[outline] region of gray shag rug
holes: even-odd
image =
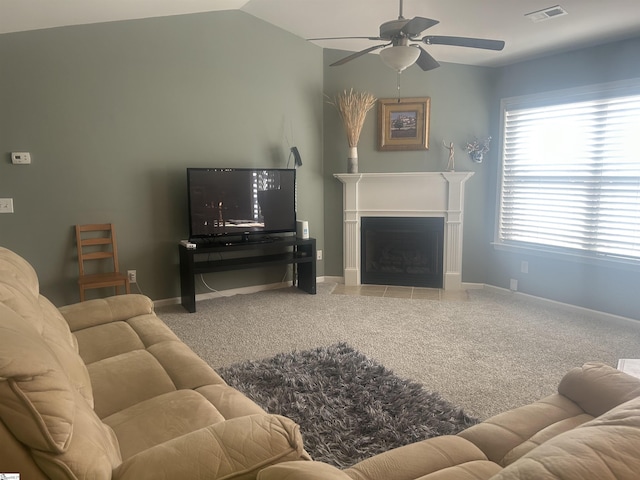
[[[326,462],[340,468],[345,468],[373,455],[407,444],[440,435],[455,434],[478,422],[435,393],[426,391],[420,384],[400,378],[391,371],[341,342],[332,346],[280,354],[262,361],[249,361],[216,370],[227,383],[241,391],[268,412],[286,416],[299,424],[306,449],[315,460]]]

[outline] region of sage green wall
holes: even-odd
[[[447,166],[448,152],[442,141],[455,143],[455,170],[460,171],[473,171],[474,175],[466,183],[464,239],[462,270],[463,281],[484,283],[488,245],[484,223],[489,211],[493,209],[485,187],[490,164],[495,162],[495,148],[481,165],[472,162],[464,149],[465,144],[474,137],[485,138],[491,134],[490,113],[493,106],[493,88],[496,73],[493,69],[452,64],[443,64],[437,69],[425,73],[415,65],[400,74],[401,97],[431,97],[429,147],[427,151],[390,152],[377,150],[377,114],[374,107],[367,116],[358,145],[359,172],[400,172],[443,171]],[[346,172],[348,145],[339,115],[332,105],[325,103],[324,144],[325,170],[325,275],[343,276],[342,249],[342,185],[332,174]],[[326,95],[332,97],[345,90],[368,91],[378,98],[394,98],[398,96],[396,73],[382,63],[378,55],[369,54],[338,67],[329,67],[331,63],[345,56],[348,52],[326,49],[324,57],[324,82]]]
[[[26,257],[38,271],[42,292],[57,304],[77,302],[75,246],[72,227],[75,223],[114,222],[117,227],[122,269],[137,269],[139,284],[152,299],[179,297],[177,241],[188,236],[185,168],[201,166],[286,167],[290,145],[297,145],[305,163],[298,171],[298,217],[309,221],[322,249],[323,227],[322,128],[323,119],[322,49],[240,11],[230,11],[60,28],[0,35],[0,153],[0,197],[13,197],[16,213],[0,215],[0,243]],[[282,281],[284,268],[209,275],[206,282],[218,289]],[[31,151],[34,164],[27,166],[11,165],[10,151]],[[317,271],[323,275],[322,261]]]
[[[485,280],[488,284],[508,288],[510,278],[518,279],[518,291],[537,296],[640,320],[640,269],[636,267],[603,267],[555,258],[510,253],[490,249]],[[508,97],[630,79],[640,79],[640,38],[638,38],[517,64],[500,69],[497,79],[496,97],[492,104],[493,124],[499,123],[499,99]],[[487,218],[487,237],[494,238],[496,197],[490,204],[494,210]],[[489,189],[495,196],[498,174],[495,162],[491,169]],[[529,262],[529,274],[520,274],[520,263],[523,259]]]
[[[244,13],[231,11],[81,26],[0,35],[0,153],[0,197],[13,197],[16,213],[0,215],[0,244],[23,254],[38,270],[42,292],[58,304],[77,302],[75,246],[71,227],[76,223],[114,221],[118,229],[122,268],[137,269],[142,290],[156,300],[179,296],[176,241],[187,236],[185,168],[189,166],[286,166],[289,146],[298,145],[305,165],[299,169],[298,216],[309,221],[311,232],[325,252],[325,261],[318,264],[318,274],[342,276],[342,189],[332,174],[346,171],[347,143],[337,112],[324,99],[350,87],[383,98],[397,97],[395,72],[382,65],[378,55],[366,55],[339,68],[328,65],[349,52],[324,50]],[[518,278],[521,292],[635,318],[639,318],[640,300],[636,292],[640,279],[637,269],[611,269],[495,251],[491,245],[495,223],[498,152],[496,140],[483,164],[472,163],[462,148],[473,136],[498,138],[499,98],[602,82],[640,77],[640,38],[495,69],[448,64],[427,73],[413,66],[401,75],[401,97],[431,96],[430,143],[429,151],[379,152],[376,148],[376,111],[368,114],[359,143],[360,170],[364,172],[443,170],[448,154],[441,141],[453,141],[456,147],[456,170],[476,172],[467,184],[462,281],[508,287],[509,278]],[[281,281],[284,268],[209,275],[206,282],[219,289]],[[34,161],[29,167],[10,164],[10,151],[31,151]],[[520,275],[520,260],[529,260],[529,275]]]

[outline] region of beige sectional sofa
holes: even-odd
[[[287,460],[308,459],[296,424],[282,416],[269,415],[238,391],[230,387],[203,361],[198,357],[154,314],[151,301],[142,295],[125,295],[85,302],[58,309],[40,294],[36,273],[26,261],[11,251],[0,247],[0,473],[20,473],[23,480],[53,479],[251,479],[264,466]]]
[[[497,415],[454,436],[437,437],[379,454],[344,470],[309,460],[296,424],[281,416],[270,415],[226,383],[170,331],[154,314],[150,300],[140,295],[126,295],[85,302],[57,309],[39,293],[36,272],[22,257],[0,247],[0,473],[19,472],[22,479],[111,479],[134,480],[157,479],[374,480],[640,480],[640,380],[603,364],[588,364],[570,371],[562,380],[556,393],[529,405]]]

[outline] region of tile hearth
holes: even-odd
[[[446,291],[443,289],[412,287],[373,285],[364,285],[350,286],[342,284],[337,284],[331,294],[344,295],[397,298],[401,298],[417,300],[437,300],[460,301],[466,301],[470,299],[466,290]]]

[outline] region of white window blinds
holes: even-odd
[[[568,103],[557,103],[540,106],[505,104],[503,111],[502,177],[497,242],[507,245],[540,248],[582,255],[640,260],[640,93]]]

